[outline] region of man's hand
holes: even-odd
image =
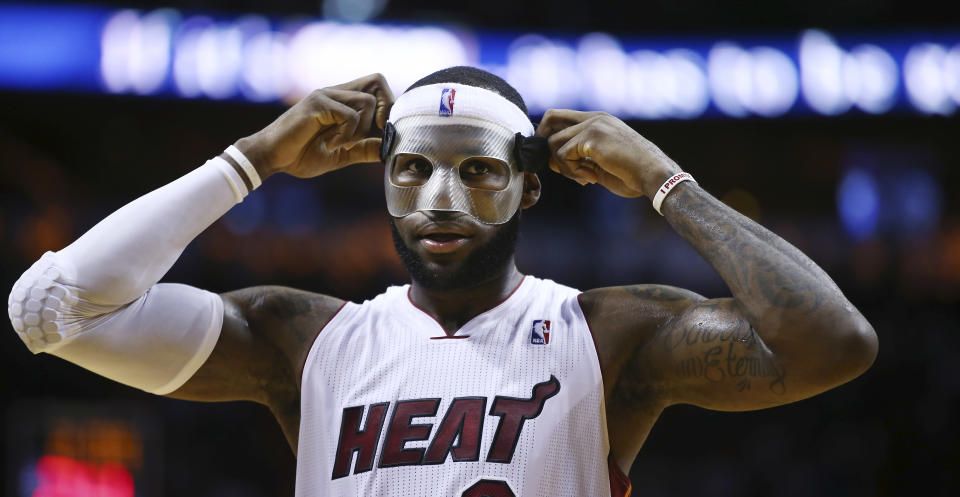
[[[615,117],[603,112],[587,112],[551,109],[547,111],[537,129],[536,134],[547,138],[552,154],[549,164],[551,169],[581,184],[598,183],[620,196],[629,197],[650,196],[669,177],[681,171],[680,167],[668,157],[655,145]]]
[[[379,161],[380,133],[386,122],[395,97],[381,74],[372,74],[347,83],[314,91],[289,109],[261,131],[237,141],[234,145],[250,159],[262,179],[276,172],[284,172],[300,178],[311,178],[352,164]]]

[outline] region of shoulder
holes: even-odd
[[[597,288],[585,291],[578,296],[586,317],[603,320],[615,314],[630,313],[633,321],[640,317],[656,319],[670,313],[679,307],[686,308],[690,303],[706,300],[703,296],[689,290],[667,285],[643,284],[637,285]],[[638,316],[637,312],[641,312],[644,316]]]
[[[706,300],[703,296],[689,290],[666,285],[644,284],[591,289],[579,294],[578,301],[594,336],[605,377],[609,375],[614,376],[637,348],[649,342],[658,328],[667,321],[681,314],[694,303]]]

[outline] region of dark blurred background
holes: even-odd
[[[798,100],[791,111],[764,118],[759,111],[733,118],[713,104],[700,118],[627,120],[631,125],[662,148],[712,193],[795,244],[824,268],[877,329],[881,353],[872,370],[848,384],[797,404],[751,413],[718,413],[686,406],[667,408],[630,473],[636,496],[832,496],[955,495],[960,486],[960,431],[957,427],[960,297],[960,123],[950,103],[925,107],[899,90],[897,102],[877,113],[853,109],[823,114]],[[61,249],[111,211],[201,164],[238,138],[258,130],[280,113],[294,92],[256,104],[244,98],[180,98],[175,91],[139,92],[17,83],[0,90],[0,288],[7,289],[44,251]],[[105,380],[50,355],[31,356],[8,324],[0,337],[0,413],[4,415],[3,490],[10,496],[30,496],[42,471],[90,471],[66,459],[36,459],[44,454],[103,453],[93,459],[120,461],[132,472],[137,496],[292,496],[295,459],[267,409],[248,403],[200,404],[157,397]],[[95,8],[137,8],[141,14],[164,6],[230,18],[254,11],[273,19],[333,18],[451,26],[462,31],[579,35],[600,30],[625,39],[651,39],[784,36],[793,41],[810,27],[838,33],[953,40],[944,47],[960,47],[960,18],[955,1],[712,2],[703,0],[631,2],[553,0],[461,2],[373,0],[359,18],[348,2],[157,1],[107,0]],[[355,166],[311,181],[276,176],[198,238],[165,278],[219,292],[259,284],[283,284],[361,301],[407,279],[390,242],[379,166]],[[713,298],[730,294],[713,270],[674,233],[644,199],[629,200],[546,173],[542,201],[524,215],[518,262],[522,271],[581,288],[645,282],[679,285]],[[957,65],[945,64],[943,84],[960,100],[960,48],[953,48]],[[0,63],[20,56],[0,29]],[[47,494],[43,497],[109,495],[90,490]],[[55,8],[82,4],[51,3],[51,22],[65,22]],[[65,412],[77,421],[64,426]]]

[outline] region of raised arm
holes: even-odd
[[[687,403],[718,410],[751,410],[787,403],[820,393],[858,376],[872,364],[877,351],[877,338],[870,324],[848,301],[826,273],[800,251],[776,235],[727,206],[690,180],[676,185],[663,202],[660,210],[672,227],[712,265],[732,291],[733,298],[707,300],[691,292],[667,286],[639,286],[591,290],[581,295],[582,306],[596,334],[602,358],[606,358],[605,378],[613,403],[640,404],[656,413],[668,404]],[[537,132],[548,137],[555,154],[550,168],[582,183],[598,182],[620,196],[634,197],[657,191],[665,181],[682,170],[653,144],[616,119],[606,114],[557,111],[547,113]]]
[[[373,75],[336,87],[319,90],[304,98],[263,130],[235,143],[240,152],[226,153],[181,178],[120,208],[63,250],[45,253],[15,284],[7,304],[13,327],[33,353],[49,352],[111,379],[151,392],[201,400],[249,399],[269,403],[296,389],[300,366],[309,344],[298,332],[321,324],[342,302],[336,299],[282,288],[264,287],[218,295],[184,285],[157,284],[190,241],[250,192],[251,188],[275,172],[285,172],[300,177],[312,177],[357,162],[378,162],[379,133],[394,98],[381,75]],[[245,165],[244,155],[254,163]]]

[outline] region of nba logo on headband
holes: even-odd
[[[439,110],[439,116],[449,116],[453,114],[454,102],[456,91],[455,89],[446,88],[442,89]]]

